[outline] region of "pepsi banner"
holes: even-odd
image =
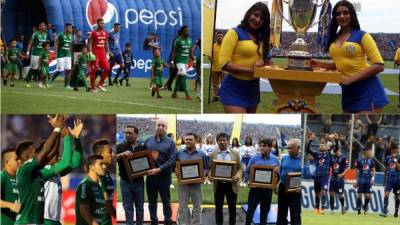
[[[6,0],[3,10],[2,19],[3,34],[7,42],[21,34],[28,40],[32,33],[32,27],[37,26],[39,22],[44,22],[49,23],[55,26],[57,33],[62,32],[65,23],[72,23],[77,29],[82,30],[82,34],[87,38],[87,33],[96,28],[96,22],[98,18],[103,18],[105,23],[105,27],[107,31],[111,31],[114,23],[119,22],[121,26],[120,44],[123,51],[126,43],[131,43],[134,60],[132,67],[131,76],[136,77],[149,77],[150,73],[152,54],[151,50],[143,50],[143,43],[149,35],[153,33],[159,37],[158,42],[161,49],[161,56],[167,63],[173,46],[173,42],[177,35],[178,30],[184,25],[188,26],[190,30],[190,36],[193,41],[201,37],[201,0],[90,0]],[[195,71],[192,66],[188,72],[191,77],[195,77]],[[169,71],[165,70],[165,76]]]
[[[304,209],[313,210],[315,207],[315,196],[314,185],[313,180],[302,180],[302,206]],[[384,186],[372,185],[372,194],[371,201],[369,205],[369,212],[376,213],[381,213],[383,209],[384,203],[383,205],[384,191]],[[352,184],[345,184],[344,192],[345,200],[345,207],[348,211],[353,213],[357,212],[356,204],[357,196],[357,191]],[[391,193],[389,199],[389,204],[388,206],[389,214],[394,214],[394,204],[393,193]],[[334,210],[340,210],[340,204],[338,198],[335,198],[335,203]],[[326,203],[329,204],[329,196]],[[327,209],[331,209],[328,206]]]

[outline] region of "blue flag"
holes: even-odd
[[[330,25],[332,12],[332,6],[329,0],[327,0],[321,9],[319,19],[318,27],[317,42],[324,50],[327,49],[328,45],[330,29]],[[326,14],[323,13],[326,11]]]

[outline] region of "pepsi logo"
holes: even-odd
[[[89,25],[89,27],[93,30],[97,29],[97,19],[102,18],[104,21],[104,29],[107,31],[111,31],[113,28],[114,23],[118,23],[118,12],[115,6],[107,1],[108,0],[90,0],[87,2],[86,9],[86,13],[87,21]]]
[[[396,164],[395,163],[391,163],[390,166],[391,169],[396,169]]]
[[[364,165],[362,169],[365,170],[369,170],[369,166],[368,165]]]
[[[323,164],[325,160],[324,159],[320,159],[319,162],[319,164]]]
[[[338,169],[339,168],[339,164],[335,163],[333,167],[334,169]]]

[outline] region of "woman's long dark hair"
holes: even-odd
[[[255,43],[258,45],[257,52],[260,56],[259,50],[260,46],[260,43],[263,43],[263,50],[262,55],[261,55],[263,59],[266,59],[267,54],[269,51],[270,29],[270,13],[268,7],[265,3],[259,2],[257,2],[248,9],[246,13],[239,26],[238,27],[244,28],[253,34],[256,38]],[[260,11],[263,22],[263,25],[258,29],[254,31],[250,31],[249,28],[249,24],[248,22],[250,15],[254,13],[256,11]]]
[[[360,30],[360,26],[355,9],[353,5],[353,4],[346,0],[342,0],[337,3],[334,7],[332,11],[332,16],[330,26],[330,32],[329,39],[326,51],[330,50],[329,49],[329,46],[334,42],[339,34],[337,31],[339,26],[336,19],[337,15],[337,10],[339,6],[343,6],[349,9],[350,16],[351,22],[351,27],[356,30]]]
[[[235,147],[240,147],[240,145],[238,139],[239,138],[234,138],[233,137],[231,146],[232,148]]]
[[[252,146],[252,140],[251,136],[247,136],[245,139],[245,146]]]

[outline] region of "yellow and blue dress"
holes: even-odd
[[[237,65],[253,68],[257,60],[262,59],[263,47],[261,42],[259,47],[250,37],[247,30],[241,27],[236,27],[236,28],[229,30],[224,37],[220,50],[218,61],[219,67],[223,69],[226,64],[230,62]],[[219,90],[220,101],[225,105],[230,105],[248,108],[256,106],[260,101],[260,87],[259,78],[254,78],[253,73],[234,73],[230,72],[224,79]]]
[[[333,60],[338,70],[344,74],[349,76],[353,76],[369,67],[368,60],[373,64],[384,64],[382,57],[371,35],[361,30],[352,30],[351,35],[346,42],[339,46],[334,43],[330,44],[329,53]],[[342,109],[347,112],[372,111],[373,108],[381,108],[389,103],[382,85],[376,74],[363,80],[358,81],[349,85],[342,85]]]

